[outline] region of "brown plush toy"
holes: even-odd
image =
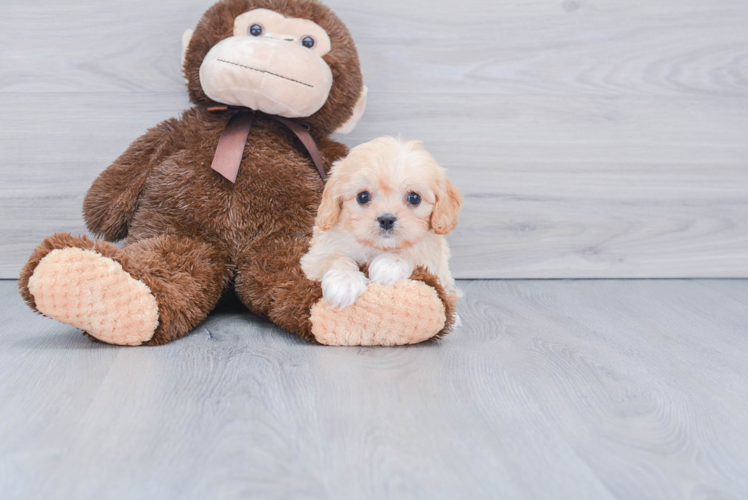
[[[306,252],[324,185],[322,178],[333,162],[347,155],[346,147],[328,138],[333,131],[349,132],[362,115],[366,96],[355,46],[345,25],[327,8],[314,0],[222,0],[208,10],[193,33],[185,33],[184,71],[193,108],[149,130],[97,178],[84,200],[84,216],[88,229],[106,242],[62,233],[49,237],[37,248],[22,271],[19,287],[26,302],[38,312],[81,329],[103,342],[121,345],[160,345],[185,335],[206,318],[224,292],[232,291],[253,312],[310,341],[331,345],[404,345],[438,337],[450,330],[454,312],[435,276],[419,268],[410,279],[387,287],[372,284],[353,306],[336,310],[323,300],[319,283],[307,280],[298,261]],[[121,249],[106,241],[125,239]]]

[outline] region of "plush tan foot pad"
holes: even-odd
[[[373,282],[353,305],[341,310],[332,308],[328,302],[323,299],[311,308],[312,332],[318,342],[328,345],[351,346],[365,346],[378,345],[389,346],[413,344],[428,340],[442,330],[446,321],[444,306],[433,288],[420,281],[405,280],[388,287]]]
[[[75,248],[55,249],[41,260],[30,279],[28,287],[40,312],[49,317],[81,329],[103,342],[119,345],[139,345],[151,339],[158,324],[158,306],[149,288],[143,283],[131,277],[118,262],[92,251]]]

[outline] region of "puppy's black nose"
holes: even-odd
[[[377,219],[379,223],[381,229],[386,230],[391,230],[393,227],[397,219],[394,215],[390,214],[386,214],[381,216]]]

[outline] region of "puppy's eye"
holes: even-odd
[[[418,206],[421,202],[421,196],[415,192],[411,192],[410,194],[409,192],[407,199],[408,203],[414,206]]]
[[[263,29],[261,25],[257,24],[254,24],[250,26],[248,30],[249,34],[256,37],[259,36],[263,33]]]
[[[363,205],[368,204],[371,198],[370,193],[367,191],[363,191],[357,195],[357,200],[360,205]]]

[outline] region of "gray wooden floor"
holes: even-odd
[[[90,342],[75,329],[32,314],[23,306],[12,281],[0,282],[0,488],[2,499],[51,498],[180,498],[502,498],[616,499],[748,498],[748,281],[740,280],[616,281],[462,281],[466,296],[459,306],[465,327],[439,343],[400,348],[332,348],[311,346],[246,313],[234,310],[219,311],[188,337],[159,348],[120,348]]]

